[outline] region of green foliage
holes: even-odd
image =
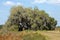
[[[37,7],[33,9],[31,8],[25,8],[21,6],[15,6],[17,7],[12,7],[11,12],[10,11],[11,15],[10,14],[9,18],[6,23],[5,25],[9,30],[11,27],[11,31],[12,29],[16,30],[20,28],[21,30],[21,27],[23,31],[23,28],[26,29],[39,30],[54,30],[57,24],[57,21],[53,18],[48,15],[44,10],[39,10]],[[13,25],[17,25],[18,26],[13,26]]]

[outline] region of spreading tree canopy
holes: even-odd
[[[11,13],[6,23],[5,24],[5,25],[8,31],[9,30],[13,30],[14,31],[15,30],[16,31],[29,30],[54,30],[57,24],[57,21],[53,18],[48,15],[44,10],[39,10],[36,6],[34,9],[30,8],[26,8],[21,6],[15,6],[17,7],[12,7],[10,13]]]

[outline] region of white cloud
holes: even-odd
[[[33,4],[38,3],[44,3],[55,4],[60,4],[60,0],[34,0],[34,2],[32,2]]]
[[[11,1],[7,1],[3,4],[6,5],[15,5],[15,3]]]
[[[2,4],[10,6],[17,5],[22,5],[22,3],[18,2],[7,1]]]
[[[16,5],[23,5],[19,2],[17,2]]]
[[[46,0],[36,0],[32,3],[45,3]]]
[[[47,0],[47,3],[58,4],[60,4],[60,0]]]

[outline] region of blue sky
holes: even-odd
[[[36,6],[41,10],[45,10],[50,16],[55,18],[57,20],[58,24],[56,24],[60,26],[60,0],[0,0],[0,24],[5,24],[5,23],[7,20],[10,14],[10,8],[15,5],[21,5],[26,7],[30,7],[34,8]]]

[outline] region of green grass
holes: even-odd
[[[23,36],[23,40],[46,40],[46,37],[43,35],[42,35],[36,31],[25,31],[27,32],[26,35]]]
[[[45,37],[40,34],[34,33],[30,33],[32,34],[28,34],[23,36],[23,40],[46,40]]]

